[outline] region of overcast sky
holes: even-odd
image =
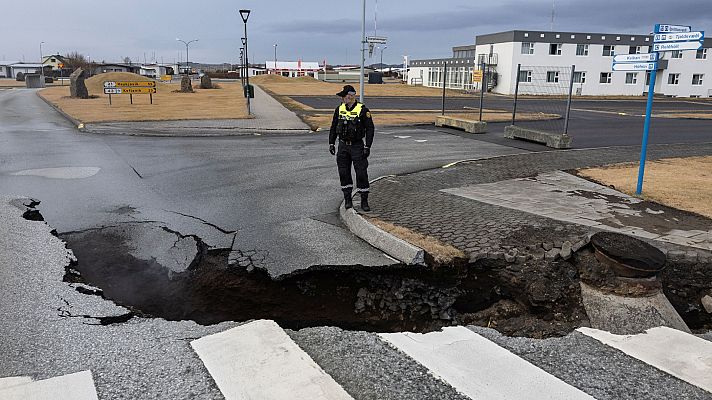
[[[0,26],[0,60],[24,60],[28,62],[39,60],[41,40],[44,54],[77,51],[97,60],[118,61],[128,56],[134,61],[162,61],[167,63],[185,57],[185,46],[174,39],[200,39],[189,50],[191,61],[215,63],[238,61],[244,27],[237,10],[244,7],[252,10],[248,23],[250,62],[262,63],[273,59],[276,42],[278,60],[326,61],[331,64],[357,64],[361,25],[361,1],[271,0],[241,0],[165,1],[125,0],[109,2],[93,0],[50,1],[34,0],[30,2],[3,0],[0,13],[3,17]],[[476,35],[511,30],[550,30],[552,0],[495,0],[491,1],[437,0],[367,0],[367,35],[374,35],[374,16],[377,7],[377,35],[388,37],[387,49],[382,54],[385,63],[401,63],[403,54],[415,59],[451,56],[451,46],[473,44]],[[555,0],[554,30],[561,31],[644,34],[650,32],[654,23],[683,24],[712,33],[712,0]],[[367,63],[379,62],[381,53],[377,50]]]

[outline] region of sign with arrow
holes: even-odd
[[[653,43],[653,51],[658,52],[666,51],[695,50],[702,48],[704,42],[700,41],[690,41],[686,42],[681,42],[659,43]]]
[[[641,71],[645,70],[647,71],[651,71],[656,69],[657,63],[653,62],[648,63],[614,63],[612,67],[613,71]]]
[[[665,42],[691,41],[700,41],[704,40],[704,31],[698,31],[694,32],[679,33],[663,34],[654,34],[654,43]]]
[[[656,24],[654,28],[654,33],[670,33],[691,32],[691,26],[674,25],[664,24]]]
[[[658,53],[645,53],[643,54],[629,54],[615,55],[613,59],[613,63],[631,63],[650,62],[654,62],[658,60]]]

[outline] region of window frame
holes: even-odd
[[[555,83],[553,84],[559,83],[559,71],[547,71],[546,79],[546,83]],[[550,80],[550,76],[552,79],[554,80]]]
[[[603,45],[602,54],[603,57],[611,57],[615,56],[615,45]],[[607,50],[606,52],[607,49],[609,54],[606,54]]]
[[[534,53],[534,42],[522,42],[521,47],[521,51],[519,52],[523,55],[533,55]],[[525,51],[525,46],[527,51],[526,53]]]
[[[670,85],[679,85],[679,83],[680,73],[669,73],[668,76],[667,84]]]
[[[626,75],[625,84],[628,85],[636,85],[637,83],[637,77],[638,73],[636,72],[627,72]]]
[[[703,60],[707,59],[707,48],[697,49],[695,59],[699,60]],[[700,56],[701,54],[701,58]]]
[[[562,54],[563,43],[550,43],[549,46],[549,55],[561,56]],[[555,52],[552,53],[552,49],[553,51],[555,48]]]
[[[601,72],[600,74],[599,83],[602,84],[611,84],[612,82],[612,72]],[[605,80],[604,78],[605,76]]]
[[[530,70],[520,70],[519,73],[519,83],[531,83],[532,81],[532,71]],[[525,78],[526,79],[522,80],[522,74],[524,74]]]
[[[692,77],[692,85],[695,86],[702,86],[703,84],[704,73],[701,73],[697,74],[693,74]],[[697,83],[695,83],[695,78],[697,78]]]
[[[574,71],[573,78],[575,84],[585,84],[586,82],[586,71]],[[579,78],[578,80],[576,79],[577,75],[578,74],[579,74]]]
[[[589,56],[589,45],[587,44],[577,44],[576,51],[576,56],[584,57],[585,56]],[[581,49],[583,51],[578,51]]]

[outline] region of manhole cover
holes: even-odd
[[[664,253],[655,247],[639,239],[623,234],[612,232],[600,232],[592,235],[591,242],[596,251],[597,258],[612,268],[617,275],[622,277],[639,278],[651,277],[654,276],[663,269],[666,261],[666,257]]]

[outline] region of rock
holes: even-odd
[[[515,262],[516,258],[517,257],[509,253],[505,253],[504,256],[506,262],[511,263]]]
[[[705,295],[701,300],[701,302],[706,312],[712,314],[712,297],[709,295]]]
[[[547,252],[546,253],[545,258],[547,259],[554,260],[558,257],[560,256],[560,252],[558,248],[553,248]]]
[[[589,242],[588,239],[578,240],[574,245],[573,243],[572,250],[574,252],[578,252],[581,248],[585,247],[588,243]]]
[[[546,253],[544,249],[541,248],[536,250],[532,253],[532,258],[535,260],[543,260],[545,257]]]
[[[685,254],[685,258],[687,261],[696,262],[698,261],[698,253],[694,251],[687,251]]]
[[[192,93],[193,91],[192,85],[190,77],[186,75],[182,77],[181,82],[181,87],[180,92],[185,93]]]
[[[70,94],[71,98],[76,98],[85,99],[89,98],[88,90],[85,83],[86,76],[86,72],[81,68],[77,68],[70,76]]]
[[[570,241],[566,241],[562,244],[561,253],[560,251],[561,257],[565,260],[566,260],[570,258],[572,254],[572,245]]]
[[[549,243],[543,243],[543,245],[542,246],[545,251],[550,251],[554,247],[553,243],[547,242]]]
[[[685,257],[686,252],[682,251],[672,250],[667,253],[667,256],[668,260],[673,261],[682,261]]]
[[[18,72],[16,75],[16,81],[25,81],[25,74],[22,72]]]
[[[200,80],[200,88],[203,89],[212,89],[213,87],[212,82],[210,77],[206,74],[207,75],[203,75]]]
[[[528,255],[520,255],[516,256],[516,261],[519,263],[523,263],[527,261],[528,257]]]

